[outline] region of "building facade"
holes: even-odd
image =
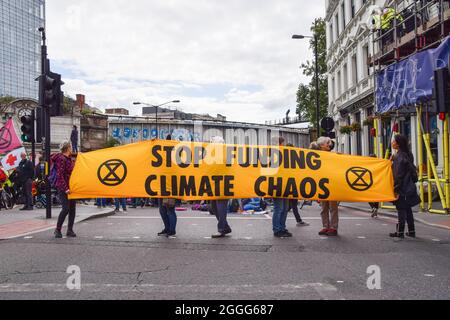
[[[171,134],[172,140],[202,142],[210,142],[211,137],[221,136],[227,144],[268,145],[272,144],[273,138],[281,136],[285,138],[286,143],[291,143],[295,146],[303,148],[308,148],[310,143],[309,133],[309,129],[302,129],[288,128],[281,126],[271,126],[260,124],[243,123],[222,121],[200,121],[173,119],[159,119],[157,129],[155,121],[145,117],[120,117],[109,119],[109,135],[123,144],[128,144],[158,138],[164,140]]]
[[[374,142],[371,136],[371,126],[363,126],[364,121],[375,113],[374,94],[374,68],[369,66],[367,62],[375,50],[371,28],[371,20],[373,8],[377,5],[383,7],[385,1],[343,0],[327,0],[326,6],[327,54],[329,103],[329,112],[335,120],[338,146],[337,151],[355,155],[368,155],[374,152]],[[356,131],[349,134],[340,134],[340,128],[344,126],[350,126],[355,123],[360,123],[361,131]]]
[[[129,110],[124,108],[114,108],[110,109],[105,109],[105,113],[107,114],[116,115],[129,115]]]
[[[0,0],[0,96],[10,96],[18,98],[23,98],[38,99],[38,82],[34,80],[40,75],[40,33],[37,28],[45,26],[45,0]]]

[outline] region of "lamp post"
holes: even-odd
[[[148,103],[138,102],[134,102],[133,105],[145,105],[150,107],[154,107],[156,110],[156,129],[157,137],[159,137],[158,117],[158,108],[171,103],[179,103],[182,101],[178,100],[174,100],[158,105],[153,105]]]
[[[294,35],[293,34],[292,39],[302,39],[307,38],[314,39],[315,53],[315,76],[316,96],[316,127],[318,138],[320,135],[320,116],[319,87],[318,66],[318,38],[316,34],[314,36]]]

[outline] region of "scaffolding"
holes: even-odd
[[[421,1],[390,1],[390,7],[393,15],[392,24],[387,28],[379,30],[373,30],[372,36],[374,52],[373,56],[369,58],[368,65],[374,68],[374,77],[390,65],[401,61],[421,51],[438,47],[441,43],[450,33],[450,1],[439,0]],[[450,157],[449,115],[447,114],[441,117],[443,129],[441,133],[444,157],[444,163],[441,176],[437,169],[437,159],[434,159],[431,148],[430,129],[430,115],[436,115],[431,104],[414,105],[414,109],[403,108],[390,113],[393,120],[391,134],[395,134],[395,129],[401,112],[416,117],[416,122],[419,180],[419,186],[421,201],[420,208],[424,211],[437,214],[450,214]],[[376,131],[374,139],[374,153],[380,158],[390,159],[392,135],[387,146],[383,145],[383,126],[382,115],[377,113],[374,123],[374,127]],[[437,189],[442,209],[433,208],[433,186]],[[396,208],[382,203],[383,208],[394,209]],[[379,49],[375,55],[375,48]],[[423,159],[426,154],[426,161]]]

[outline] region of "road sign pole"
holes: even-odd
[[[46,190],[46,219],[52,219],[52,212],[51,187],[48,179],[50,168],[50,148],[51,144],[50,133],[50,111],[49,107],[45,103],[45,82],[46,76],[49,70],[47,55],[46,36],[44,27],[40,29],[42,35],[41,58],[41,74],[39,90],[39,104],[42,110],[43,120],[43,131],[45,139],[45,143],[43,143],[43,149],[46,163],[45,164],[45,170],[44,175]]]
[[[32,110],[32,114],[33,132],[33,137],[31,142],[32,152],[31,150],[32,158],[32,162],[34,166],[35,164],[36,159],[35,144],[35,140],[36,135],[35,130],[36,111],[34,110]]]

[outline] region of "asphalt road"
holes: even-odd
[[[295,235],[292,239],[277,239],[272,236],[270,216],[252,216],[232,215],[229,220],[233,230],[232,236],[224,239],[210,239],[211,234],[216,231],[216,219],[207,213],[179,212],[177,240],[156,237],[163,227],[156,209],[129,209],[128,213],[83,222],[76,225],[77,239],[53,239],[52,230],[13,240],[0,241],[0,299],[228,299],[334,299],[450,299],[450,231],[417,224],[418,239],[389,239],[388,234],[395,229],[395,220],[388,218],[371,219],[368,214],[341,207],[340,236],[336,238],[318,236],[321,225],[318,206],[302,210],[303,217],[311,226],[297,227],[290,212],[287,228]],[[68,278],[67,267],[77,265],[81,271],[81,290],[69,290],[65,284]],[[368,267],[375,265],[380,268],[381,289],[367,289]]]

